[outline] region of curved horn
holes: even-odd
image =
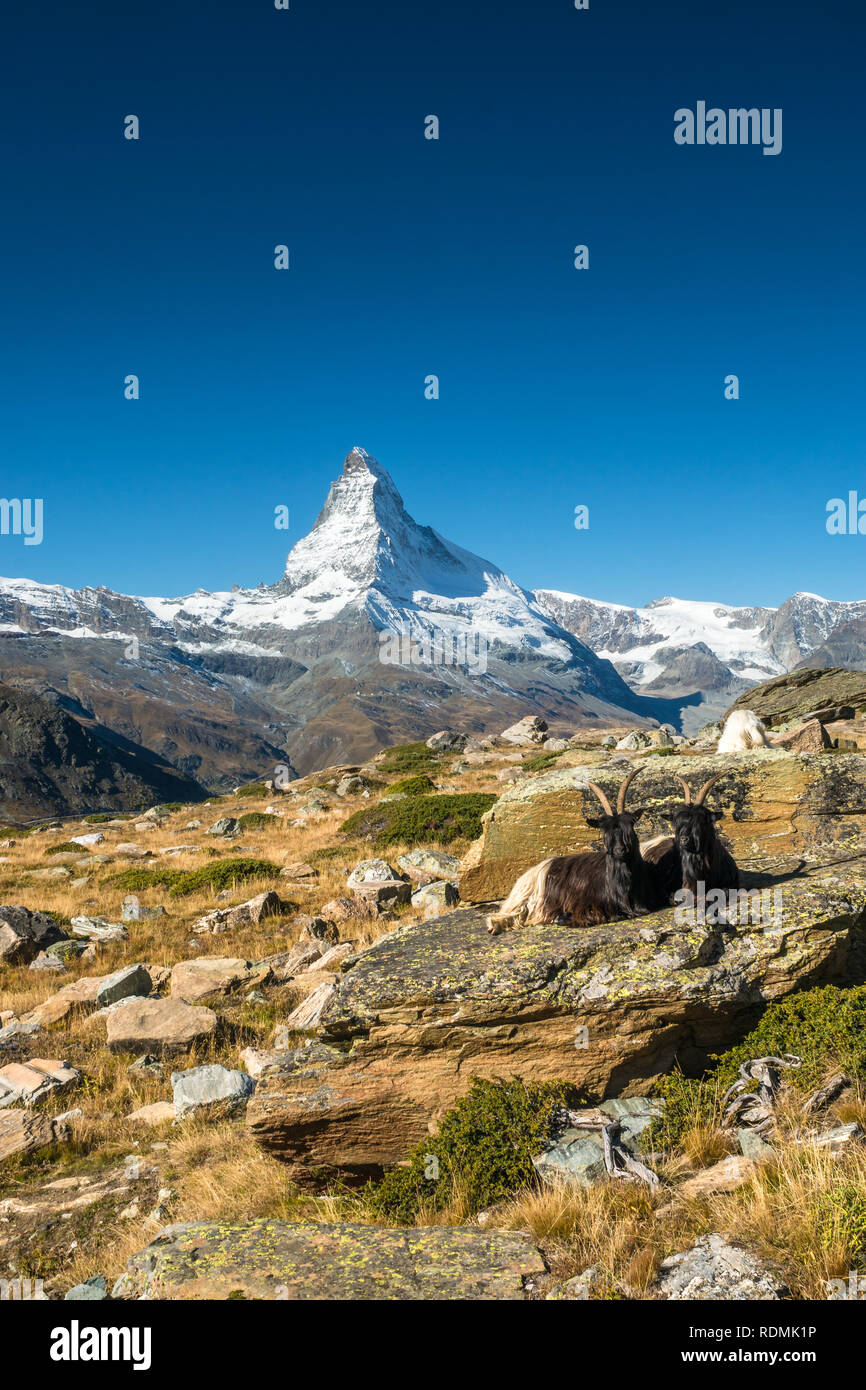
[[[635,778],[643,769],[643,765],[639,765],[636,769],[632,770],[622,783],[619,788],[617,800],[617,814],[621,814],[625,810],[626,798],[630,785]]]
[[[606,796],[599,786],[592,782],[586,782],[585,786],[596,795],[602,806],[605,812],[609,816],[613,816],[614,813]]]
[[[708,792],[719,780],[728,775],[727,770],[716,774],[707,781],[700,789],[695,800],[694,804],[699,806],[703,804]]]
[[[685,802],[687,806],[692,804],[690,787],[682,777],[677,776],[677,779],[680,783],[683,789]]]

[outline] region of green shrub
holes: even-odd
[[[522,769],[527,772],[532,773],[543,771],[551,767],[561,756],[561,752],[553,752],[543,753],[524,761],[521,765]]]
[[[79,854],[87,854],[86,847],[69,841],[70,842],[62,842],[48,847],[44,852],[46,856],[61,853],[73,852]]]
[[[279,877],[280,867],[268,861],[250,858],[237,858],[216,861],[192,871],[182,871],[169,890],[171,896],[186,896],[203,889],[218,891],[230,889],[256,879]]]
[[[376,848],[385,848],[394,844],[422,844],[432,841],[443,844],[462,838],[475,839],[481,834],[481,817],[497,801],[495,795],[482,793],[411,796],[405,799],[363,808],[351,816],[340,828],[343,833],[372,839]]]
[[[564,1081],[525,1085],[519,1078],[508,1081],[472,1078],[468,1092],[442,1118],[437,1136],[422,1141],[410,1155],[408,1166],[391,1170],[380,1182],[367,1189],[366,1200],[372,1214],[410,1225],[422,1210],[442,1210],[458,1193],[474,1213],[524,1187],[536,1184],[537,1176],[531,1161],[551,1134],[556,1107],[579,1102],[573,1087]]]
[[[238,819],[239,826],[244,830],[273,828],[279,826],[282,822],[282,818],[272,813],[260,812],[249,812],[241,815]]]
[[[388,795],[401,794],[410,796],[415,795],[423,795],[431,791],[435,791],[435,785],[431,779],[424,774],[404,778],[386,788]]]
[[[125,892],[140,892],[152,887],[162,887],[171,888],[185,876],[185,871],[163,865],[155,865],[152,869],[136,867],[125,870],[109,879],[109,886],[117,888]]]
[[[116,819],[115,813],[105,812],[88,814],[82,818],[85,824],[100,824]]]
[[[819,1241],[823,1249],[837,1250],[841,1247],[847,1247],[858,1255],[866,1253],[866,1189],[852,1182],[838,1184],[821,1194],[818,1200],[818,1223]]]
[[[240,797],[250,798],[257,797],[265,797],[271,794],[265,783],[260,781],[248,784],[239,788],[235,794]]]
[[[666,1102],[664,1118],[654,1122],[646,1138],[654,1148],[674,1149],[687,1129],[699,1118],[710,1124],[719,1122],[718,1100],[737,1077],[740,1064],[759,1057],[793,1054],[802,1058],[802,1067],[784,1069],[784,1078],[794,1089],[807,1093],[816,1089],[829,1070],[836,1069],[866,1081],[866,985],[843,989],[830,985],[792,994],[770,1005],[756,1026],[740,1044],[710,1059],[715,1065],[709,1075],[695,1081],[675,1072],[661,1079],[658,1088]]]
[[[437,755],[423,742],[415,742],[388,749],[385,758],[378,766],[380,771],[388,774],[395,773],[403,773],[410,774],[424,771],[437,765]]]

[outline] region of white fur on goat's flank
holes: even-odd
[[[553,858],[548,858],[524,872],[518,879],[504,902],[495,916],[495,921],[504,925],[524,925],[532,922],[534,917],[540,914],[544,902],[546,874]]]
[[[717,746],[717,752],[724,753],[747,751],[759,747],[769,746],[765,726],[752,710],[738,710],[731,713],[726,722]]]

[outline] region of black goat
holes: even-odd
[[[669,903],[684,888],[697,897],[699,884],[703,884],[705,893],[718,889],[738,889],[739,873],[735,860],[722,843],[716,829],[716,822],[722,818],[724,812],[711,810],[704,805],[708,792],[727,772],[720,772],[707,781],[692,801],[690,788],[682,778],[678,778],[683,788],[685,803],[672,806],[661,812],[673,821],[674,835],[648,847],[644,852],[645,859],[659,871],[662,889]]]
[[[624,810],[629,786],[642,768],[633,770],[619,787],[615,812],[603,791],[594,783],[585,784],[599,799],[605,814],[596,818],[585,817],[588,826],[602,831],[605,849],[550,858],[529,869],[520,877],[497,913],[487,917],[488,930],[495,935],[511,926],[548,924],[563,920],[574,926],[588,926],[656,911],[667,902],[658,868],[643,858],[633,824],[644,812]]]

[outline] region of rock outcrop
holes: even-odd
[[[446,1227],[391,1229],[355,1224],[300,1224],[260,1220],[236,1223],[197,1223],[166,1227],[147,1248],[133,1256],[113,1291],[114,1298],[139,1299],[221,1300],[225,1299],[359,1301],[521,1300],[528,1297],[528,1286],[545,1272],[545,1263],[531,1237],[520,1232],[487,1232],[472,1228]]]
[[[770,729],[810,715],[822,715],[822,722],[852,718],[861,707],[866,707],[866,672],[839,667],[825,669],[796,669],[744,691],[727,712],[726,716],[736,709],[752,709]]]
[[[629,793],[629,807],[646,808],[638,827],[642,840],[670,832],[670,821],[660,813],[672,802],[683,799],[678,775],[696,788],[715,773],[728,768],[729,775],[710,792],[709,804],[726,812],[719,826],[736,858],[785,854],[819,857],[866,850],[866,761],[858,753],[794,754],[777,748],[733,755],[645,757],[640,775]],[[507,789],[483,819],[483,836],[469,851],[459,883],[463,901],[484,902],[505,897],[522,871],[548,856],[599,847],[599,834],[586,825],[585,814],[597,815],[597,801],[584,785],[590,778],[611,796],[634,761],[588,759],[583,765],[553,770],[524,780]]]
[[[812,984],[863,978],[866,965],[866,855],[841,865],[829,865],[794,876],[798,863],[783,860],[750,883],[781,890],[778,921],[723,927],[676,924],[673,908],[651,917],[593,928],[529,927],[491,938],[482,912],[462,907],[428,922],[398,928],[349,961],[312,1027],[319,1044],[287,1055],[287,1072],[263,1082],[246,1112],[254,1136],[265,1149],[293,1164],[297,1181],[315,1181],[324,1174],[362,1181],[401,1159],[428,1134],[431,1123],[467,1089],[471,1076],[569,1080],[593,1099],[644,1093],[677,1062],[692,1073],[745,1034],[768,1001]]]

